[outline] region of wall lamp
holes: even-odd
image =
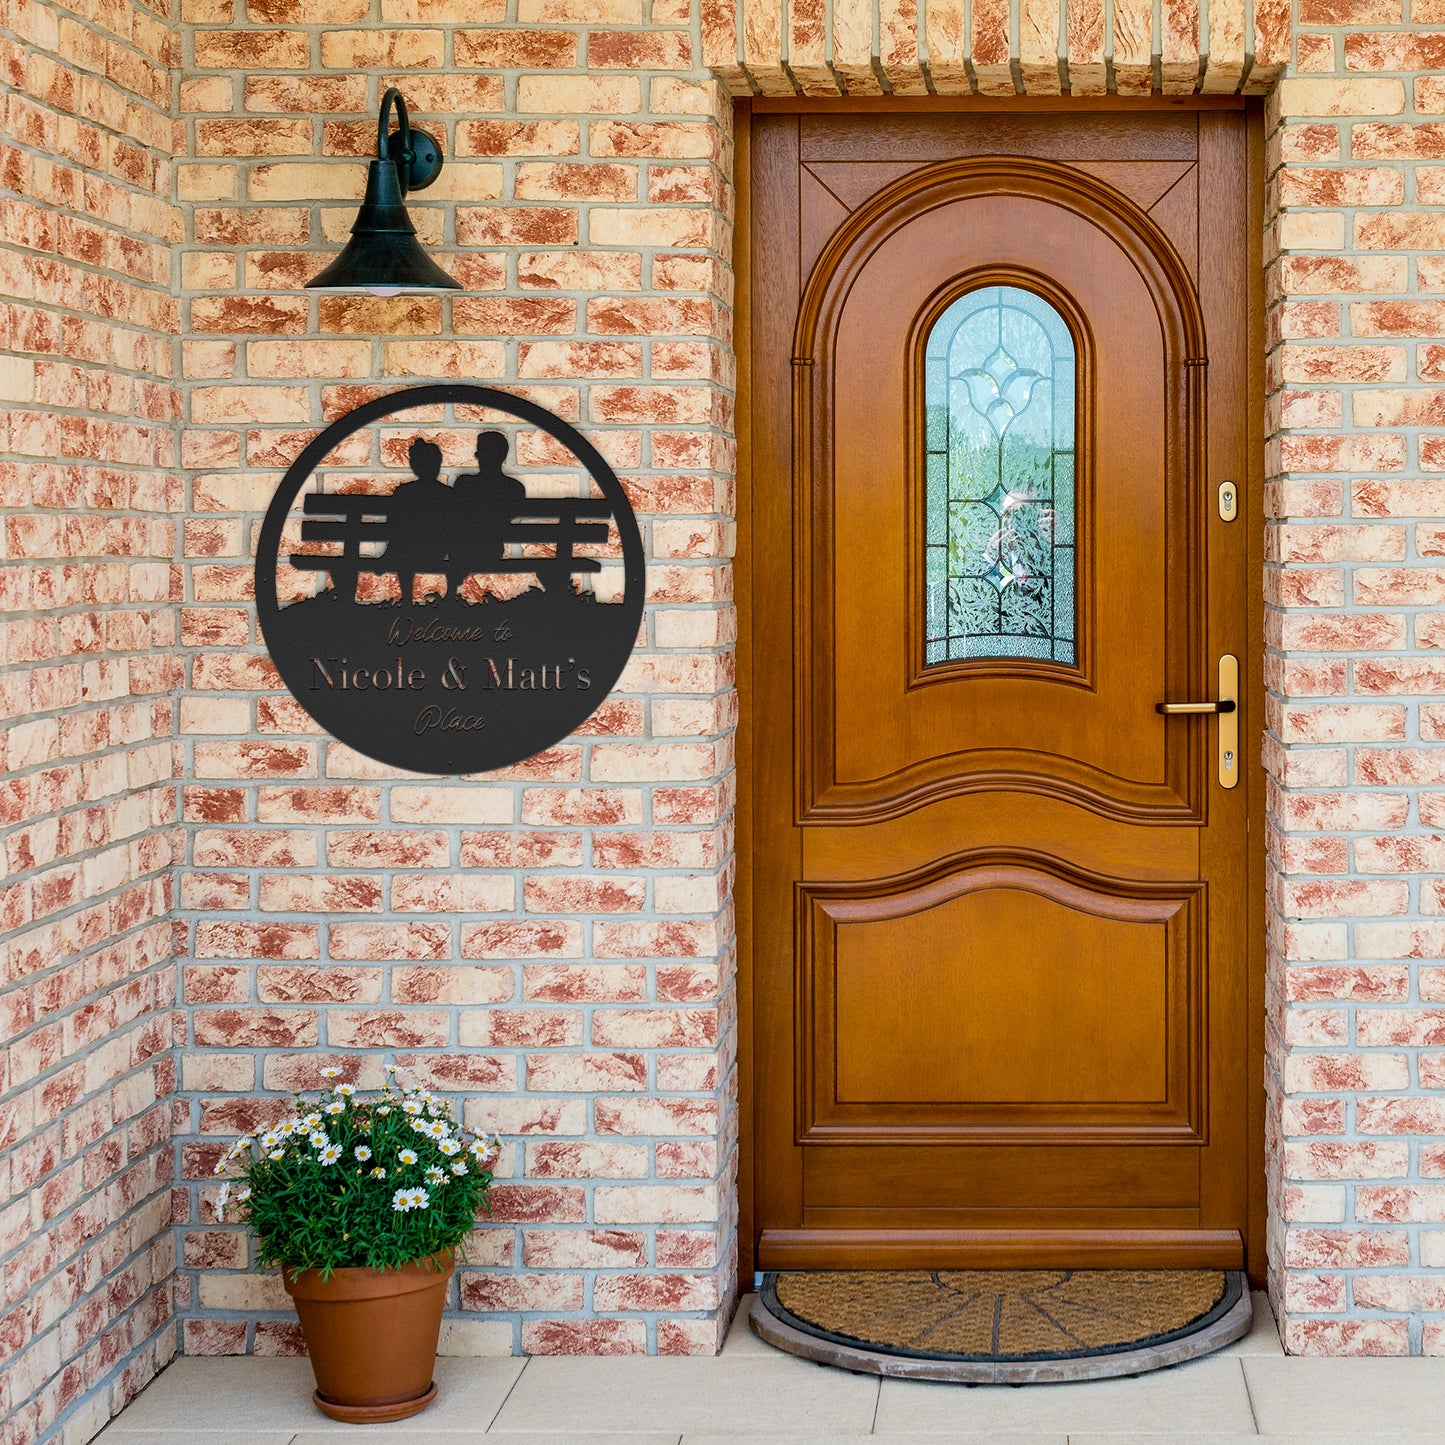
[[[365,193],[347,244],[333,262],[307,284],[307,289],[354,293],[359,291],[381,296],[463,289],[461,285],[428,256],[419,243],[403,202],[409,191],[423,189],[436,179],[443,165],[440,149],[431,136],[410,126],[406,104],[397,88],[388,88],[382,97],[378,125],[377,158],[370,162]],[[389,116],[394,105],[400,128],[389,133]]]

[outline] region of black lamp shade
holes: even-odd
[[[365,195],[346,246],[331,264],[307,284],[307,289],[353,292],[367,291],[382,295],[462,289],[460,284],[430,258],[419,243],[404,204],[396,166],[390,159],[370,161]]]
[[[423,189],[435,179],[443,164],[438,146],[426,133],[411,130],[405,102],[394,87],[383,95],[378,125],[377,158],[370,162],[365,193],[349,241],[334,261],[306,285],[310,289],[355,293],[361,291],[386,296],[462,289],[460,284],[430,258],[418,242],[404,203],[408,189]],[[388,132],[388,116],[394,106],[402,129],[395,133]]]

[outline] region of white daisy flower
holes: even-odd
[[[453,1138],[448,1137],[440,1140],[439,1145],[439,1149],[444,1155],[451,1156],[460,1152],[463,1147],[460,1142]]]
[[[413,1118],[409,1121],[412,1129],[417,1132],[422,1133],[428,1132],[428,1125],[426,1120],[417,1118]]]
[[[320,1152],[320,1162],[324,1165],[329,1165],[334,1163],[341,1157],[342,1149],[339,1144],[332,1144]]]
[[[386,1073],[389,1075],[393,1075],[398,1072],[400,1066],[394,1063],[390,1063],[385,1066]]]
[[[319,1112],[313,1111],[301,1120],[301,1127],[306,1130],[315,1130],[322,1120],[322,1116]]]
[[[419,1187],[411,1189],[399,1189],[393,1194],[392,1204],[393,1210],[397,1212],[408,1212],[414,1209],[425,1208],[429,1205],[429,1196],[425,1190]]]
[[[267,1133],[261,1138],[260,1143],[261,1147],[268,1150],[274,1148],[280,1141],[281,1136],[276,1131],[272,1130]]]
[[[412,1150],[408,1148],[403,1148],[398,1155],[398,1159],[400,1163],[407,1166],[414,1165],[418,1160],[418,1155]]]
[[[390,1105],[381,1105],[376,1111],[378,1115],[383,1116],[389,1115],[392,1111]]]
[[[231,1156],[229,1153],[228,1155],[217,1161],[213,1171],[213,1175],[220,1177],[224,1173],[227,1163]]]
[[[438,1166],[429,1166],[425,1172],[425,1176],[428,1182],[434,1186],[439,1185],[446,1182],[446,1175]]]
[[[485,1162],[489,1159],[494,1159],[500,1154],[501,1146],[501,1139],[499,1135],[495,1134],[488,1137],[479,1138],[471,1144],[469,1151],[478,1162]]]
[[[333,1092],[338,1095],[344,1097],[349,1097],[356,1092],[354,1085],[348,1084],[340,1084],[335,1087]]]
[[[251,1196],[252,1190],[248,1187],[244,1187],[235,1194],[235,1199],[237,1203],[245,1203]]]
[[[340,1076],[341,1070],[337,1067],[332,1066],[321,1069],[321,1075],[325,1078],[334,1078]]]
[[[410,1115],[420,1115],[424,1109],[424,1104],[413,1098],[408,1098],[403,1104],[403,1110]]]
[[[328,1136],[321,1129],[316,1129],[311,1132],[309,1136],[309,1141],[313,1147],[320,1149],[325,1148],[330,1142]]]
[[[359,1145],[354,1150],[354,1156],[358,1162],[364,1162],[371,1158],[372,1152],[369,1146],[365,1145]]]
[[[277,1133],[288,1136],[294,1134],[300,1127],[300,1121],[294,1117],[283,1122],[278,1128]]]
[[[345,1103],[340,1100],[334,1100],[326,1105],[324,1111],[326,1114],[334,1116],[341,1114],[345,1109]]]
[[[449,1133],[448,1125],[444,1121],[434,1120],[425,1126],[425,1132],[433,1139],[440,1140],[448,1137]]]
[[[465,1162],[461,1160],[456,1160],[451,1164],[450,1168],[453,1175],[460,1177],[467,1175],[469,1171]]]
[[[384,1180],[387,1176],[387,1172],[385,1168],[380,1166],[374,1166],[370,1172],[371,1177]]]
[[[276,1149],[269,1153],[267,1157],[273,1161],[279,1161],[285,1158],[285,1151],[282,1149]]]

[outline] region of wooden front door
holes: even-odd
[[[750,146],[750,441],[746,652],[750,695],[754,1216],[758,1268],[1244,1264],[1260,1060],[1251,1056],[1249,812],[1258,781],[1249,546],[1260,504],[1250,461],[1249,125],[1242,109],[1150,112],[753,114]],[[1222,687],[1238,699],[1234,712],[1158,712],[1156,704],[1218,704]]]

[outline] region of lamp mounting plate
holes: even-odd
[[[442,167],[441,151],[434,139],[428,133],[413,127],[391,131],[387,138],[387,156],[396,164],[405,192],[424,189],[436,180]],[[408,148],[412,154],[409,164],[405,158]]]

